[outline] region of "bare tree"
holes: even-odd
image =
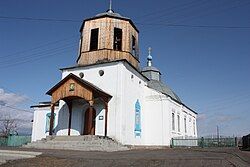
[[[17,124],[15,120],[16,119],[11,119],[10,117],[6,117],[6,118],[0,120],[0,136],[7,137],[10,135],[17,134]]]

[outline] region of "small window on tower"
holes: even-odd
[[[132,37],[132,53],[135,57],[136,55],[136,39],[133,35]]]
[[[114,28],[114,47],[113,45],[114,50],[118,50],[121,51],[122,49],[122,29],[116,28]]]
[[[99,30],[97,27],[96,29],[92,29],[91,31],[90,46],[90,51],[97,50],[98,48],[98,38]]]

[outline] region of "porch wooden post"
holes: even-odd
[[[94,116],[93,111],[94,113],[93,109],[94,101],[92,100],[90,100],[89,103],[90,104],[89,109],[89,119],[88,117],[89,121],[88,119],[89,123],[89,127],[87,128],[92,128],[88,130],[90,130],[90,134],[93,135],[95,135],[95,125],[94,118],[95,120]]]
[[[72,101],[71,101],[67,102],[67,103],[69,111],[69,115],[68,126],[68,136],[70,136],[71,128],[72,114]]]
[[[54,122],[54,112],[55,104],[52,103],[51,106],[51,110],[50,123],[49,135],[51,136],[53,134]]]
[[[93,122],[93,106],[90,106],[89,109],[89,115],[88,120],[89,124],[88,127],[90,131],[90,135],[94,135],[93,128],[95,126]]]
[[[108,115],[108,104],[109,103],[105,102],[105,130],[104,134],[105,138],[107,135],[107,123],[108,117],[107,119]]]

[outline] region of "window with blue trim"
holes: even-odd
[[[50,127],[50,123],[51,113],[47,113],[46,116],[46,127],[45,128],[46,132],[49,132]],[[53,131],[55,128],[55,119],[56,115],[54,112],[54,120]]]

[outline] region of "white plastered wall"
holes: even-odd
[[[108,104],[108,136],[119,141],[123,144],[130,145],[146,145],[169,146],[171,137],[197,137],[196,115],[186,107],[177,103],[170,98],[163,94],[147,87],[146,79],[129,65],[125,62],[116,62],[63,70],[62,74],[62,78],[66,77],[68,74],[72,73],[78,76],[82,72],[85,74],[83,79],[90,82],[112,96],[112,97]],[[34,139],[38,140],[46,136],[45,132],[46,118],[46,113],[50,113],[50,108],[44,109],[39,109],[35,109],[33,130],[32,135],[32,140]],[[72,124],[71,135],[81,135],[84,125],[84,119],[83,119],[86,108],[86,106],[84,107],[82,102],[74,102],[73,107]],[[57,125],[56,130],[57,135],[67,135],[68,131],[68,109],[62,100],[60,103],[59,121],[63,122],[58,124],[58,118],[55,119]],[[96,135],[104,135],[105,117],[105,111],[104,106],[101,101],[96,101],[94,105],[96,112]],[[138,99],[141,106],[141,137],[135,137],[134,129],[135,127],[135,104]],[[172,130],[172,115],[173,109],[175,113],[175,131]],[[177,131],[177,119],[176,114],[180,114],[180,132]],[[187,117],[187,133],[184,132],[184,117]],[[99,70],[104,70],[104,76],[99,76]],[[195,121],[195,126],[193,129],[193,121]],[[57,112],[56,117],[58,117],[58,110],[54,111]],[[191,122],[188,121],[190,117]]]
[[[170,122],[171,126],[170,128],[171,134],[171,138],[196,138],[197,136],[197,127],[196,122],[197,114],[196,114],[186,107],[171,100],[171,102],[169,106],[170,116]],[[172,124],[172,113],[174,113],[174,119],[175,127],[173,131]],[[180,121],[179,125],[178,126],[178,121],[177,117],[179,114]],[[186,118],[186,133],[185,130],[185,123],[184,118]],[[194,123],[195,121],[195,125],[194,127]],[[178,127],[180,125],[179,129]]]
[[[47,134],[48,136],[48,132],[46,132],[46,115],[51,112],[50,107],[35,107],[34,110],[34,116],[32,128],[32,139],[30,140],[34,141],[41,140],[41,139],[46,137]],[[58,117],[58,107],[55,107],[55,115],[56,113],[55,121],[56,126],[58,122],[57,115]]]
[[[135,111],[135,104],[138,98],[140,102],[143,110],[143,95],[145,84],[146,86],[145,78],[143,77],[130,66],[123,62],[116,62],[108,64],[97,65],[93,68],[89,67],[85,67],[81,68],[65,70],[63,72],[63,78],[69,74],[72,73],[78,76],[81,71],[85,74],[83,79],[90,82],[112,96],[112,97],[108,104],[108,126],[107,133],[108,131],[108,136],[117,140],[123,144],[141,144],[143,139],[143,135],[140,139],[134,137]],[[96,124],[102,129],[104,128],[104,120]],[[99,70],[104,70],[104,75],[102,76],[99,75]],[[104,108],[101,115],[103,115],[105,120]],[[100,134],[98,129],[98,134]],[[133,78],[130,77],[133,75]],[[99,119],[99,117],[96,118]]]
[[[68,74],[72,73],[79,77],[80,72],[84,73],[84,80],[88,81],[101,89],[112,96],[112,97],[108,104],[108,125],[107,129],[108,135],[109,136],[116,139],[120,141],[120,125],[119,125],[121,121],[120,118],[120,109],[122,96],[121,91],[121,77],[120,64],[122,63],[116,62],[115,63],[107,65],[107,64],[96,65],[91,67],[81,67],[74,69],[72,69],[64,70],[62,74],[62,78],[66,77]],[[100,113],[97,113],[96,122],[96,134],[100,135],[104,135],[105,115],[105,110],[102,103],[100,102],[99,102],[95,109]],[[104,71],[104,75],[100,77],[99,73],[100,69]],[[103,119],[98,119],[100,118],[99,116],[103,117]]]

